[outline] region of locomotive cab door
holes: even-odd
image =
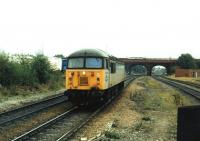
[[[110,74],[109,72],[110,76],[110,87],[114,86],[116,82],[117,81],[115,81],[117,76],[115,75],[116,73],[116,62],[114,61],[110,61],[110,66],[109,64],[110,68]]]
[[[110,86],[110,63],[108,59],[105,59],[105,86],[107,90]]]

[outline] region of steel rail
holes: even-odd
[[[177,82],[171,81],[173,80],[166,79],[162,77],[152,77],[155,79],[169,85],[174,87],[187,94],[189,94],[199,100],[200,100],[200,91],[198,91],[194,89],[193,89],[190,87],[188,87]]]
[[[31,103],[33,104],[29,104],[25,106],[8,111],[0,114],[0,126],[2,126],[7,123],[12,122],[19,119],[32,114],[40,111],[46,108],[50,108],[51,107],[59,104],[63,102],[67,101],[67,97],[62,94],[61,96],[59,93],[59,95],[46,99],[42,101]]]
[[[38,133],[42,130],[50,126],[56,124],[54,123],[58,122],[64,118],[69,114],[76,110],[78,110],[78,106],[74,107],[68,111],[58,116],[57,117],[50,120],[27,132],[22,135],[19,136],[12,140],[13,141],[25,140],[29,139],[29,137],[33,136]],[[69,130],[60,136],[57,140],[58,141],[69,139],[70,137],[86,124],[99,113],[115,99],[119,94],[114,97],[113,97],[104,104],[99,108],[90,114],[89,115],[88,117],[83,119],[81,123],[79,123],[75,126],[73,127]],[[130,82],[131,82],[137,77],[128,77],[130,78],[125,80],[128,81],[127,85],[124,87],[127,87]]]
[[[66,112],[65,112],[50,120],[46,122],[31,130],[19,136],[12,140],[13,141],[25,140],[27,139],[32,135],[45,128],[59,120],[63,118],[67,115],[70,114],[70,113],[78,108],[77,106],[71,108]]]
[[[194,87],[195,87],[200,89],[200,84],[194,83],[192,82],[179,80],[166,77],[163,77],[163,78],[173,81],[177,82],[188,85]]]

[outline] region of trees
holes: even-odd
[[[178,58],[177,63],[178,66],[184,69],[192,69],[196,68],[196,64],[195,60],[191,55],[187,53],[188,54],[180,54],[182,55]]]
[[[19,54],[11,55],[0,51],[0,94],[4,94],[8,95],[8,94],[12,95],[21,94],[27,93],[25,91],[45,90],[46,92],[46,89],[51,90],[57,90],[63,87],[64,82],[63,75],[60,71],[56,71],[52,69],[49,61],[47,57],[42,54],[33,55],[25,54]]]
[[[7,87],[18,85],[21,86],[33,86],[39,84],[47,84],[50,79],[50,76],[52,72],[50,63],[47,57],[43,55],[39,54],[35,56],[29,55],[20,54],[14,55],[9,55],[3,52],[0,52],[0,85]]]
[[[64,58],[64,55],[60,54],[56,54],[55,56],[54,54],[54,57],[59,58]]]
[[[196,63],[198,69],[200,69],[200,60],[197,60]]]
[[[0,85],[6,86],[10,86],[11,84],[15,83],[15,78],[14,65],[9,59],[9,55],[3,52],[0,52]]]
[[[17,85],[26,86],[33,86],[35,83],[36,78],[35,77],[33,74],[32,68],[33,56],[31,55],[21,54],[17,54],[12,56],[12,60],[15,65],[15,69],[13,70],[15,70],[16,78],[16,83]]]
[[[41,54],[36,55],[33,59],[32,66],[33,73],[36,77],[40,84],[44,84],[47,83],[50,78],[51,69],[50,65],[51,66],[49,61],[47,57]]]

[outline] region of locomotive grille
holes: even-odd
[[[88,77],[80,77],[80,84],[81,86],[85,86],[88,85]]]

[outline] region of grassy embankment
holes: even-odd
[[[137,80],[135,84],[131,85],[134,89],[130,94],[130,100],[135,103],[131,110],[136,111],[140,118],[130,127],[126,128],[127,129],[118,128],[118,125],[114,124],[116,125],[110,131],[106,133],[107,138],[117,139],[130,140],[142,141],[149,140],[147,141],[164,140],[176,141],[177,119],[177,107],[185,105],[191,105],[196,102],[186,96],[182,95],[178,91],[155,80],[149,77],[142,77]]]
[[[170,141],[176,140],[177,120],[177,108],[180,106],[186,105],[190,105],[194,102],[191,101],[186,97],[182,95],[178,91],[160,83],[159,82],[147,77],[143,78],[141,83],[137,83],[140,85],[145,89],[143,90],[132,92],[131,99],[136,102],[136,105],[135,110],[139,112],[142,116],[141,120],[133,127],[134,131],[137,133],[136,135],[147,140],[149,137],[149,140],[172,140]]]
[[[37,56],[30,55],[26,55],[22,54],[18,55],[10,55],[3,52],[0,52],[0,112],[10,108],[11,107],[13,107],[21,105],[28,102],[35,101],[39,100],[50,95],[56,94],[55,93],[55,91],[62,89],[63,89],[64,85],[64,74],[59,71],[56,71],[50,63],[47,57],[41,54],[35,55]]]

